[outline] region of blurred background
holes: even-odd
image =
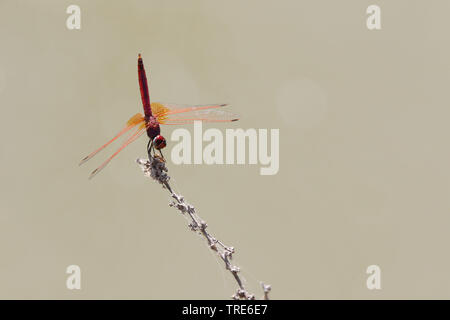
[[[203,239],[188,230],[187,221],[170,206],[167,192],[144,176],[134,160],[145,155],[146,137],[126,148],[110,165],[91,181],[87,175],[115,150],[117,143],[80,168],[78,161],[117,133],[132,114],[142,111],[137,78],[137,53],[142,53],[147,71],[152,101],[192,104],[229,103],[242,118],[237,122],[213,126],[225,132],[226,128],[280,129],[280,170],[275,176],[260,176],[259,165],[177,165],[167,162],[177,190],[195,207],[214,235],[237,250],[234,261],[241,268],[249,290],[262,297],[259,280],[272,285],[272,299],[373,299],[450,298],[449,218],[450,154],[448,143],[450,48],[448,37],[450,1],[387,1],[343,0],[219,1],[215,0],[167,1],[26,1],[0,0],[0,104],[1,108],[0,229],[0,299],[227,299],[235,292],[236,284],[219,259],[208,249]],[[66,267],[73,264],[81,267],[81,290],[66,289]],[[366,289],[366,268],[373,263],[381,268],[381,290]],[[382,30],[368,31],[366,8],[372,4],[380,5]],[[73,3],[81,7],[81,30],[66,29],[67,7]],[[161,129],[168,140],[167,155],[174,143],[169,140],[173,125]]]

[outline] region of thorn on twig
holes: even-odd
[[[231,272],[236,273],[240,272],[240,268],[236,266],[231,266],[230,269]]]
[[[261,285],[263,289],[264,293],[264,300],[269,300],[269,296],[268,295],[271,290],[271,285],[266,285],[262,282],[261,281]]]

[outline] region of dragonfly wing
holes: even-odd
[[[139,112],[132,117],[128,120],[127,125],[114,137],[106,143],[99,148],[95,150],[87,156],[80,161],[79,165],[80,165],[86,162],[96,155],[96,154],[102,150],[118,138],[124,134],[137,125],[144,122],[144,118]]]
[[[127,146],[131,143],[135,141],[137,139],[145,132],[146,132],[146,128],[145,124],[141,124],[138,128],[122,145],[119,149],[104,162],[96,169],[90,174],[89,179],[91,179],[103,169],[115,156]]]
[[[161,103],[163,112],[155,113],[160,115],[158,121],[162,124],[166,124],[170,125],[190,123],[195,121],[212,122],[223,122],[238,121],[238,115],[222,109],[229,105],[225,104],[194,105],[187,105],[169,104]]]

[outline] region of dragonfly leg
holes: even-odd
[[[153,141],[150,139],[147,145],[147,150],[149,158],[149,159],[152,158],[151,152],[153,148]]]
[[[161,155],[162,159],[165,159],[162,153],[161,149],[158,150]]]

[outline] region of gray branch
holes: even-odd
[[[160,157],[156,156],[149,159],[137,159],[136,161],[143,171],[145,176],[151,178],[160,183],[163,187],[169,191],[173,200],[168,205],[175,208],[177,208],[181,214],[188,215],[190,219],[189,228],[193,231],[203,236],[206,240],[210,249],[214,251],[221,258],[225,265],[226,270],[229,270],[238,284],[238,289],[232,298],[236,300],[242,299],[251,300],[255,300],[255,295],[248,292],[245,287],[239,275],[240,269],[239,267],[231,263],[232,257],[235,252],[234,248],[226,245],[211,235],[207,229],[207,223],[198,216],[194,207],[185,201],[183,196],[176,194],[169,185],[170,176],[167,175],[168,170],[163,159]],[[272,286],[261,283],[264,294],[263,299],[269,300],[268,294]]]

